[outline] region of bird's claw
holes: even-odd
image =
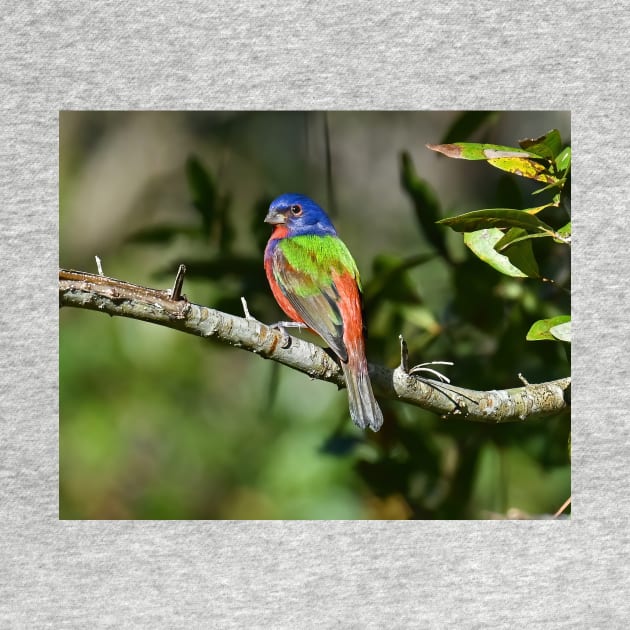
[[[282,337],[282,347],[286,349],[291,346],[291,336],[287,332],[286,328],[306,328],[305,324],[299,322],[287,321],[281,321],[270,325],[270,328],[276,329],[281,333]]]
[[[275,324],[269,327],[278,330],[281,334],[282,338],[281,347],[285,349],[289,348],[291,344],[291,337],[283,326],[279,324]]]

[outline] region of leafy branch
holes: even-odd
[[[499,208],[477,210],[437,221],[437,223],[448,226],[455,231],[464,233],[464,242],[477,257],[506,276],[529,278],[552,283],[555,281],[542,276],[532,248],[532,239],[549,238],[560,245],[571,246],[571,232],[569,184],[571,164],[571,146],[563,147],[559,131],[554,129],[538,138],[521,140],[518,147],[462,142],[439,144],[427,144],[428,148],[451,158],[469,160],[481,160],[498,169],[543,184],[532,195],[551,192],[552,198],[547,203],[523,209]],[[531,327],[527,335],[528,340],[556,340],[567,342],[571,340],[570,315],[562,315],[557,317],[537,321]],[[569,216],[569,221],[556,228],[536,216],[549,208],[563,208]]]
[[[344,386],[343,374],[338,364],[323,348],[295,337],[287,338],[285,334],[248,316],[240,317],[189,302],[182,294],[183,265],[172,289],[166,291],[144,287],[101,275],[61,269],[59,273],[59,295],[60,305],[87,309],[149,322],[237,347],[290,367],[313,378]],[[401,337],[401,365],[394,369],[374,364],[369,365],[371,379],[376,391],[380,396],[414,405],[438,414],[445,419],[457,418],[474,422],[495,423],[515,422],[555,415],[569,407],[570,378],[535,384],[505,390],[475,391],[418,376],[409,369],[406,345]]]

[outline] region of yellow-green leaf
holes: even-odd
[[[534,215],[538,213],[548,207],[556,205],[552,201],[552,203],[548,203],[541,206],[524,209],[523,212]]]
[[[558,179],[549,173],[546,166],[527,158],[519,157],[499,157],[494,159],[487,159],[488,163],[497,168],[520,176],[549,184],[553,184],[557,183]]]

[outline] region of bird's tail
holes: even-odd
[[[375,432],[379,430],[383,423],[383,415],[375,399],[368,373],[367,362],[364,356],[357,358],[349,356],[349,361],[341,363],[345,376],[348,394],[350,416],[352,420],[359,428],[364,429],[369,426]]]

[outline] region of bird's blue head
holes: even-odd
[[[316,235],[336,235],[335,229],[326,213],[320,206],[307,196],[293,193],[286,193],[276,198],[271,204],[265,221],[277,227],[273,234],[279,236]]]

